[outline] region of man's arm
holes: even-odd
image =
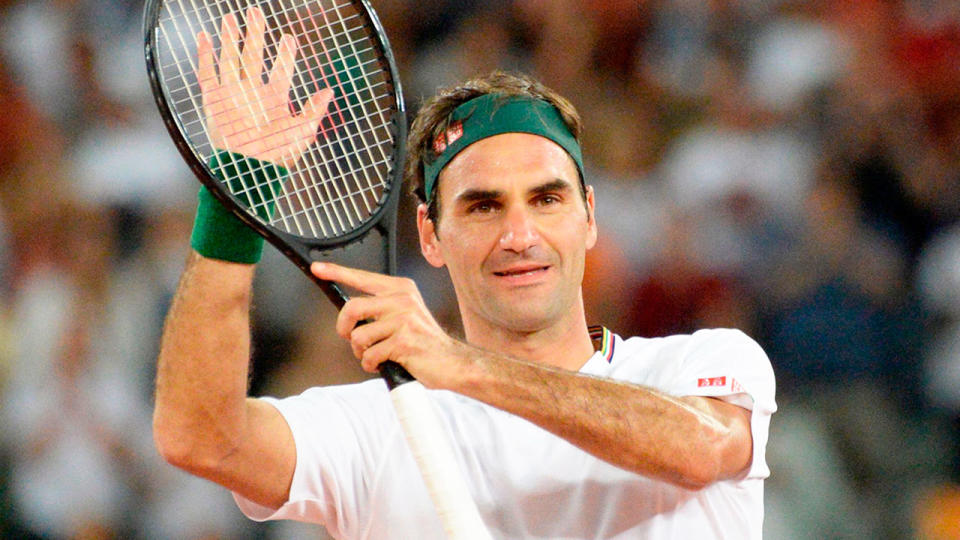
[[[161,344],[157,377],[154,419],[154,437],[160,454],[172,464],[222,485],[257,503],[276,508],[286,501],[296,461],[294,442],[289,428],[275,407],[247,397],[250,345],[249,314],[254,266],[213,260],[192,251],[168,315]]]
[[[518,415],[548,430],[597,457],[625,469],[689,489],[700,489],[714,482],[734,477],[745,471],[752,459],[752,436],[750,426],[750,411],[714,398],[692,396],[676,398],[650,388],[506,358],[485,351],[473,350],[459,354],[459,361],[470,367],[460,371],[461,376],[449,379],[450,389]]]
[[[296,460],[294,441],[288,425],[277,410],[265,402],[247,397],[250,344],[249,314],[254,265],[214,260],[192,251],[166,322],[159,359],[153,433],[159,450],[166,460],[188,471],[218,483],[261,505],[277,508],[287,500]],[[246,32],[241,53],[241,30],[237,15],[228,12],[222,18],[220,58],[215,55],[212,36],[202,31],[197,37],[197,77],[202,93],[206,124],[212,147],[288,167],[294,166],[304,148],[311,145],[334,92],[326,88],[313,94],[298,114],[291,111],[288,96],[298,48],[296,40],[289,35],[282,36],[267,82],[263,81],[265,17],[259,7],[246,10]],[[210,232],[215,242],[230,245],[231,238],[221,238],[223,230]],[[256,119],[250,118],[252,111],[262,111]]]
[[[408,279],[384,276],[331,264],[315,264],[312,271],[320,278],[337,281],[371,295],[351,299],[341,311],[337,324],[337,333],[349,341],[364,369],[371,372],[387,358],[404,365],[424,386],[455,391],[524,418],[565,439],[597,457],[622,468],[689,489],[697,489],[744,472],[752,459],[752,436],[749,410],[716,399],[703,397],[675,398],[653,389],[518,360],[465,344],[450,337],[441,329],[423,303],[415,284]],[[356,326],[361,319],[373,322]]]

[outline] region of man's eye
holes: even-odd
[[[468,208],[469,213],[490,213],[496,209],[495,203],[488,201],[479,202],[472,205]]]
[[[555,195],[550,194],[546,194],[537,198],[536,204],[540,206],[548,206],[560,203],[561,202],[561,198]]]

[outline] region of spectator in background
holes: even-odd
[[[5,447],[13,449],[11,488],[17,511],[33,534],[65,538],[82,531],[99,536],[114,536],[122,533],[126,501],[144,485],[143,437],[149,437],[149,413],[143,401],[120,372],[103,360],[106,346],[103,322],[108,316],[108,282],[103,278],[107,274],[111,247],[106,216],[94,210],[54,203],[47,207],[27,249],[38,251],[21,278],[12,311],[12,334],[16,337],[10,383],[3,402]]]
[[[821,457],[823,462],[836,461],[831,466],[844,471],[849,485],[836,493],[851,493],[855,498],[842,506],[885,509],[870,521],[877,535],[907,536],[910,507],[902,502],[910,496],[909,480],[925,466],[935,464],[944,447],[928,434],[924,423],[915,423],[910,404],[916,392],[918,348],[921,326],[917,311],[903,296],[903,263],[890,241],[863,225],[850,184],[827,178],[817,183],[808,197],[800,245],[783,264],[776,302],[767,305],[768,341],[778,361],[777,369],[794,416],[784,421],[796,429],[798,421],[811,424],[786,438],[795,446],[800,433],[819,433],[829,441],[810,441],[809,448],[829,448]],[[804,457],[785,451],[781,463],[790,477],[803,473],[792,469]],[[821,532],[829,537],[844,529],[826,529]],[[840,522],[841,517],[824,516],[826,521]]]
[[[925,334],[927,344],[923,359],[923,391],[938,417],[944,418],[953,428],[949,440],[952,446],[952,462],[944,478],[960,483],[960,225],[954,225],[936,235],[923,249],[920,255],[918,273],[918,289],[923,302],[931,314],[931,322],[927,327]]]
[[[39,0],[27,2],[8,2],[0,26],[0,53],[11,74],[22,84],[24,92],[36,107],[48,120],[56,122],[67,131],[72,131],[80,120],[82,104],[78,101],[77,82],[89,78],[78,70],[72,53],[77,50],[82,32],[77,29],[82,19],[82,0]]]
[[[436,88],[451,85],[473,74],[489,72],[496,69],[518,70],[522,69],[523,53],[516,49],[513,30],[510,26],[509,8],[504,2],[489,2],[465,13],[461,22],[442,38],[428,42],[417,56],[415,64],[412,68],[408,86],[418,100],[431,95]]]
[[[645,279],[636,286],[630,298],[628,325],[641,336],[658,337],[680,333],[692,333],[696,328],[737,327],[748,333],[754,331],[749,298],[733,276],[710,272],[696,259],[692,229],[698,223],[688,215],[679,212],[668,217],[659,238],[663,246],[657,258],[653,260]]]

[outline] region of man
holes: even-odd
[[[428,312],[413,281],[329,264],[315,264],[312,270],[319,278],[343,283],[366,294],[349,301],[338,317],[336,327],[368,372],[387,359],[400,363],[428,388],[485,524],[496,538],[761,538],[765,446],[770,415],[775,411],[773,374],[766,356],[752,340],[734,330],[711,330],[659,339],[622,338],[602,329],[595,343],[585,319],[581,289],[585,254],[597,238],[593,190],[584,183],[577,114],[566,100],[532,80],[496,73],[445,92],[424,105],[411,129],[407,178],[422,201],[416,218],[422,254],[431,265],[447,267],[457,295],[466,341],[448,336]],[[401,433],[382,381],[314,389],[284,400],[247,398],[250,298],[255,257],[224,260],[195,234],[192,253],[166,324],[158,368],[155,437],[167,461],[232,489],[242,510],[253,519],[296,519],[323,523],[333,535],[345,538],[442,538],[442,529]],[[231,84],[259,84],[213,73],[212,47],[201,37],[200,77],[206,95]],[[219,147],[235,151],[228,124],[207,112]],[[259,61],[261,56],[227,47],[219,65]],[[316,96],[300,120],[309,124],[321,117],[330,93]],[[263,32],[259,13],[248,12],[248,33]],[[256,145],[241,148],[248,157],[268,159]],[[224,35],[238,37],[236,21],[228,15]],[[216,239],[215,231],[201,230],[198,236]]]

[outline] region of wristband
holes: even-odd
[[[198,206],[191,238],[191,247],[204,257],[238,263],[253,264],[259,261],[262,255],[264,241],[262,237],[223,206],[209,191],[205,186],[201,186],[198,195]],[[218,151],[210,158],[210,167],[219,179],[229,178],[231,191],[237,194],[241,202],[254,209],[261,218],[268,219],[272,213],[276,196],[280,191],[288,172],[284,168],[273,164],[226,151]],[[243,185],[264,187],[244,192],[238,188]]]

